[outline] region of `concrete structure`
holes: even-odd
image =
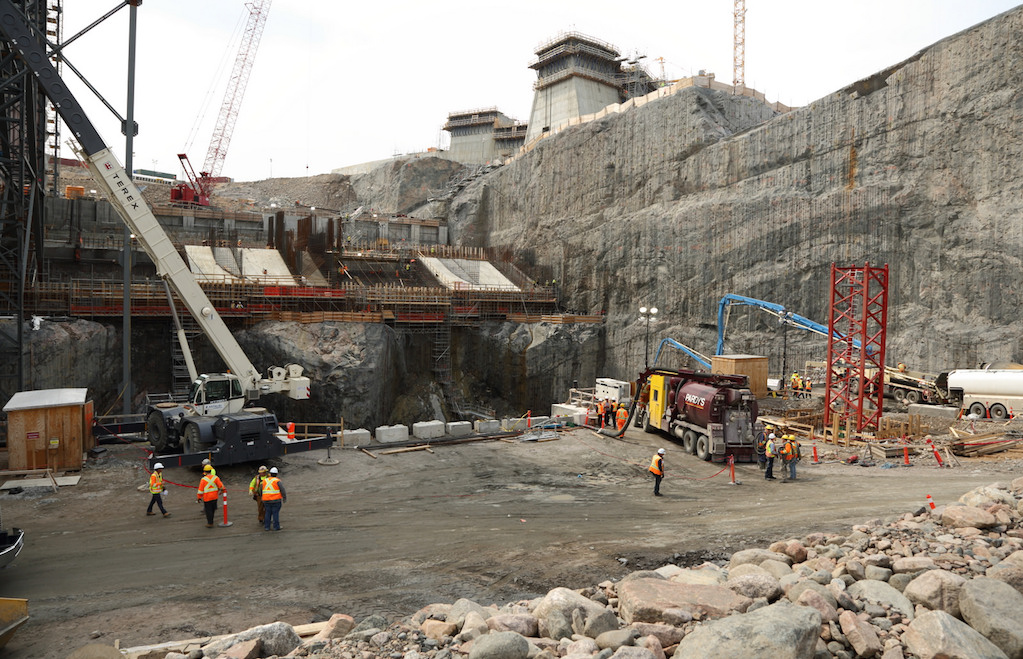
[[[491,434],[501,432],[501,421],[497,420],[477,420],[474,425],[476,434]]]
[[[401,424],[392,426],[381,426],[376,429],[375,436],[377,441],[383,443],[403,442],[409,440],[409,428]]]
[[[467,421],[460,421],[458,422],[451,422],[446,424],[446,428],[447,434],[453,437],[465,437],[471,435],[473,430],[472,423]]]
[[[537,60],[529,66],[537,71],[538,79],[534,86],[535,92],[526,135],[527,142],[569,120],[587,114],[594,113],[607,106],[622,102],[621,69],[618,50],[612,45],[576,32],[570,32],[561,35],[536,49]]]
[[[219,264],[211,247],[202,245],[185,245],[185,250],[188,266],[196,280],[200,282],[207,281],[218,283],[234,283],[240,281],[237,277]]]
[[[396,217],[389,214],[361,213],[356,217],[342,219],[342,237],[345,245],[358,246],[397,245],[403,243],[410,245],[448,245],[448,229],[446,221],[435,219],[426,219],[404,216]]]
[[[488,261],[465,259],[456,259],[425,257],[421,257],[419,262],[434,275],[440,283],[448,288],[460,290],[489,289],[516,291],[521,290]]]
[[[511,157],[524,144],[526,133],[526,126],[500,112],[495,107],[450,113],[443,128],[451,133],[451,139],[448,153],[451,159],[464,164],[485,164],[497,159]]]
[[[343,436],[343,442],[345,446],[361,446],[368,445],[371,441],[371,435],[368,429],[360,428],[359,429],[349,430],[345,430]]]
[[[587,407],[576,406],[565,404],[552,404],[551,409],[551,419],[559,420],[570,422],[578,426],[585,425],[588,411]]]
[[[441,437],[445,434],[445,422],[438,420],[430,420],[432,421],[415,422],[412,427],[412,432],[413,436],[419,439],[431,439]]]

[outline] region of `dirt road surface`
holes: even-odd
[[[323,619],[335,611],[359,618],[375,613],[396,620],[429,603],[469,598],[486,604],[539,596],[555,586],[584,587],[646,567],[727,557],[732,551],[814,531],[846,532],[852,524],[921,507],[930,493],[940,505],[977,486],[1018,476],[1020,461],[972,462],[953,469],[937,469],[931,459],[919,458],[914,466],[888,469],[802,462],[797,482],[765,481],[756,465],[737,465],[735,486],[720,465],[701,462],[665,438],[631,429],[621,441],[578,429],[543,443],[493,440],[371,458],[357,450],[332,451],[340,465],[318,465],[324,451],[291,455],[276,462],[288,492],[280,532],[263,532],[246,489],[256,465],[223,467],[217,471],[229,489],[230,527],[208,529],[194,495],[200,472],[190,469],[167,469],[165,478],[188,487],[171,486],[167,502],[172,518],[144,516],[149,495],[135,489],[147,481],[137,446],[111,448],[106,457],[84,469],[80,485],[53,491],[33,490],[1,497],[4,523],[26,529],[26,547],[16,562],[0,574],[3,596],[28,598],[31,619],[7,645],[8,659],[61,657],[90,642],[133,646],[236,631],[277,620],[299,625]],[[646,468],[655,449],[667,448],[664,497],[654,498]]]

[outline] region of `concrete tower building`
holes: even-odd
[[[507,158],[515,153],[525,140],[526,127],[493,108],[480,109],[450,113],[448,119],[443,128],[451,133],[451,138],[447,158],[465,164],[485,164],[497,158]]]
[[[534,98],[526,135],[526,143],[571,119],[598,111],[607,106],[622,101],[622,76],[619,53],[614,46],[576,32],[569,32],[561,35],[536,50],[537,60],[529,66],[537,71],[538,79],[534,86]]]

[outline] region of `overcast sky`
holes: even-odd
[[[448,144],[442,126],[450,112],[493,106],[523,122],[528,121],[536,72],[528,68],[537,47],[565,31],[578,31],[614,45],[625,56],[645,55],[651,74],[674,79],[705,69],[724,82],[732,82],[733,23],[732,0],[611,2],[603,0],[521,0],[512,3],[398,1],[276,0],[272,3],[222,174],[241,180],[321,174],[334,168]],[[787,105],[803,105],[899,61],[941,39],[1014,7],[1016,0],[746,0],[746,84]],[[146,0],[138,10],[137,80],[135,114],[141,129],[134,146],[134,167],[180,173],[176,154],[186,149],[196,170],[203,164],[248,13],[242,0]],[[122,11],[69,47],[66,56],[124,114],[128,11]],[[124,140],[118,123],[65,69],[64,76],[107,142],[124,159]],[[65,0],[64,40],[101,16],[116,1]]]

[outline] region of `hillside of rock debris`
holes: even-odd
[[[429,605],[405,618],[392,622],[375,615],[358,622],[343,613],[302,629],[280,622],[221,637],[124,650],[124,656],[171,659],[300,657],[342,659],[628,659],[771,657],[775,659],[876,657],[883,659],[999,659],[1023,657],[1023,478],[973,489],[951,505],[910,511],[893,519],[865,521],[845,534],[811,533],[801,538],[781,539],[767,547],[739,550],[726,561],[689,567],[669,565],[577,590],[557,587],[538,599],[506,603],[475,602],[467,599]]]

